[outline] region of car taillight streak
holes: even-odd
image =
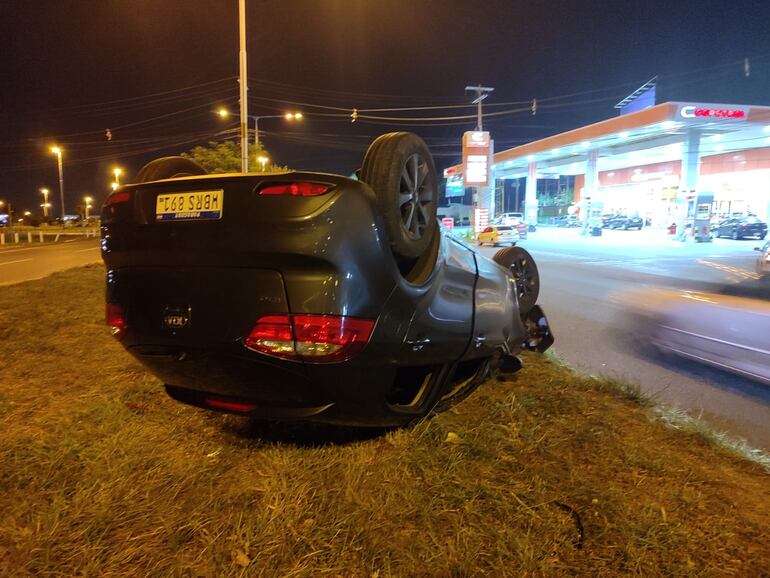
[[[326,184],[309,182],[292,182],[290,183],[278,183],[265,186],[259,190],[259,195],[280,195],[308,197],[313,196],[318,196],[327,193],[332,187]]]
[[[249,349],[277,357],[315,362],[333,362],[348,359],[360,351],[367,344],[374,326],[374,320],[328,315],[297,315],[264,316],[259,319],[250,333],[244,340],[244,345]]]

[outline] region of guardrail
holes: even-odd
[[[79,229],[66,228],[50,230],[30,229],[24,229],[20,230],[15,228],[1,231],[0,234],[0,246],[8,244],[31,244],[36,242],[40,243],[49,242],[58,242],[66,237],[83,237],[90,238],[99,236],[99,228],[87,228]]]

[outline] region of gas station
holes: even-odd
[[[667,102],[655,105],[644,98],[649,89],[644,86],[618,104],[619,116],[510,149],[495,153],[489,133],[467,132],[464,141],[463,164],[446,170],[445,175],[456,185],[461,173],[465,186],[477,186],[474,196],[474,214],[492,217],[501,211],[495,207],[494,185],[505,179],[526,179],[523,209],[527,222],[537,222],[540,215],[537,196],[537,179],[556,176],[574,176],[574,211],[586,227],[588,213],[616,213],[641,216],[649,226],[663,228],[675,225],[681,238],[686,230],[697,240],[708,235],[708,222],[735,215],[753,214],[767,222],[770,218],[770,107],[692,102]],[[479,165],[480,155],[467,154],[473,142],[485,144],[479,151],[489,151],[489,172]],[[468,165],[469,157],[476,164]]]

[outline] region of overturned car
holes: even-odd
[[[277,420],[308,420],[351,425],[399,426],[460,400],[498,368],[514,370],[521,366],[515,356],[522,349],[545,351],[553,341],[545,316],[536,304],[539,288],[537,267],[529,254],[518,246],[501,249],[492,260],[440,228],[436,221],[437,183],[433,160],[424,142],[412,133],[390,133],[377,138],[367,150],[358,180],[329,174],[305,172],[208,175],[198,164],[180,157],[166,157],[147,164],[132,184],[122,186],[108,197],[102,210],[102,255],[107,267],[107,322],[122,345],[165,383],[168,394],[178,401],[209,409]]]

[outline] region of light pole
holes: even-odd
[[[257,158],[258,162],[260,162],[261,166],[261,171],[265,173],[265,168],[266,164],[269,160],[269,158],[265,156],[262,155]]]
[[[247,78],[248,74],[247,65],[246,20],[246,5],[245,0],[239,0],[239,43],[240,47],[239,54],[240,124],[241,148],[241,165],[242,173],[248,173],[248,130],[247,123],[248,119],[247,84]]]
[[[59,181],[62,225],[64,224],[65,210],[64,200],[63,183],[63,173],[62,154],[62,150],[59,146],[54,146],[50,149],[53,154],[57,155],[58,163]]]
[[[84,196],[85,208],[85,220],[87,221],[89,218],[89,210],[92,208],[91,203],[93,201],[92,197],[88,196],[86,196],[85,198]]]
[[[115,180],[115,184],[119,186],[119,178],[122,173],[122,171],[119,167],[115,167],[113,171],[113,173]]]
[[[48,200],[49,189],[45,188],[41,188],[40,191],[43,194],[44,198],[44,202],[42,206],[43,210],[43,214],[44,218],[48,219],[48,209],[49,205]]]

